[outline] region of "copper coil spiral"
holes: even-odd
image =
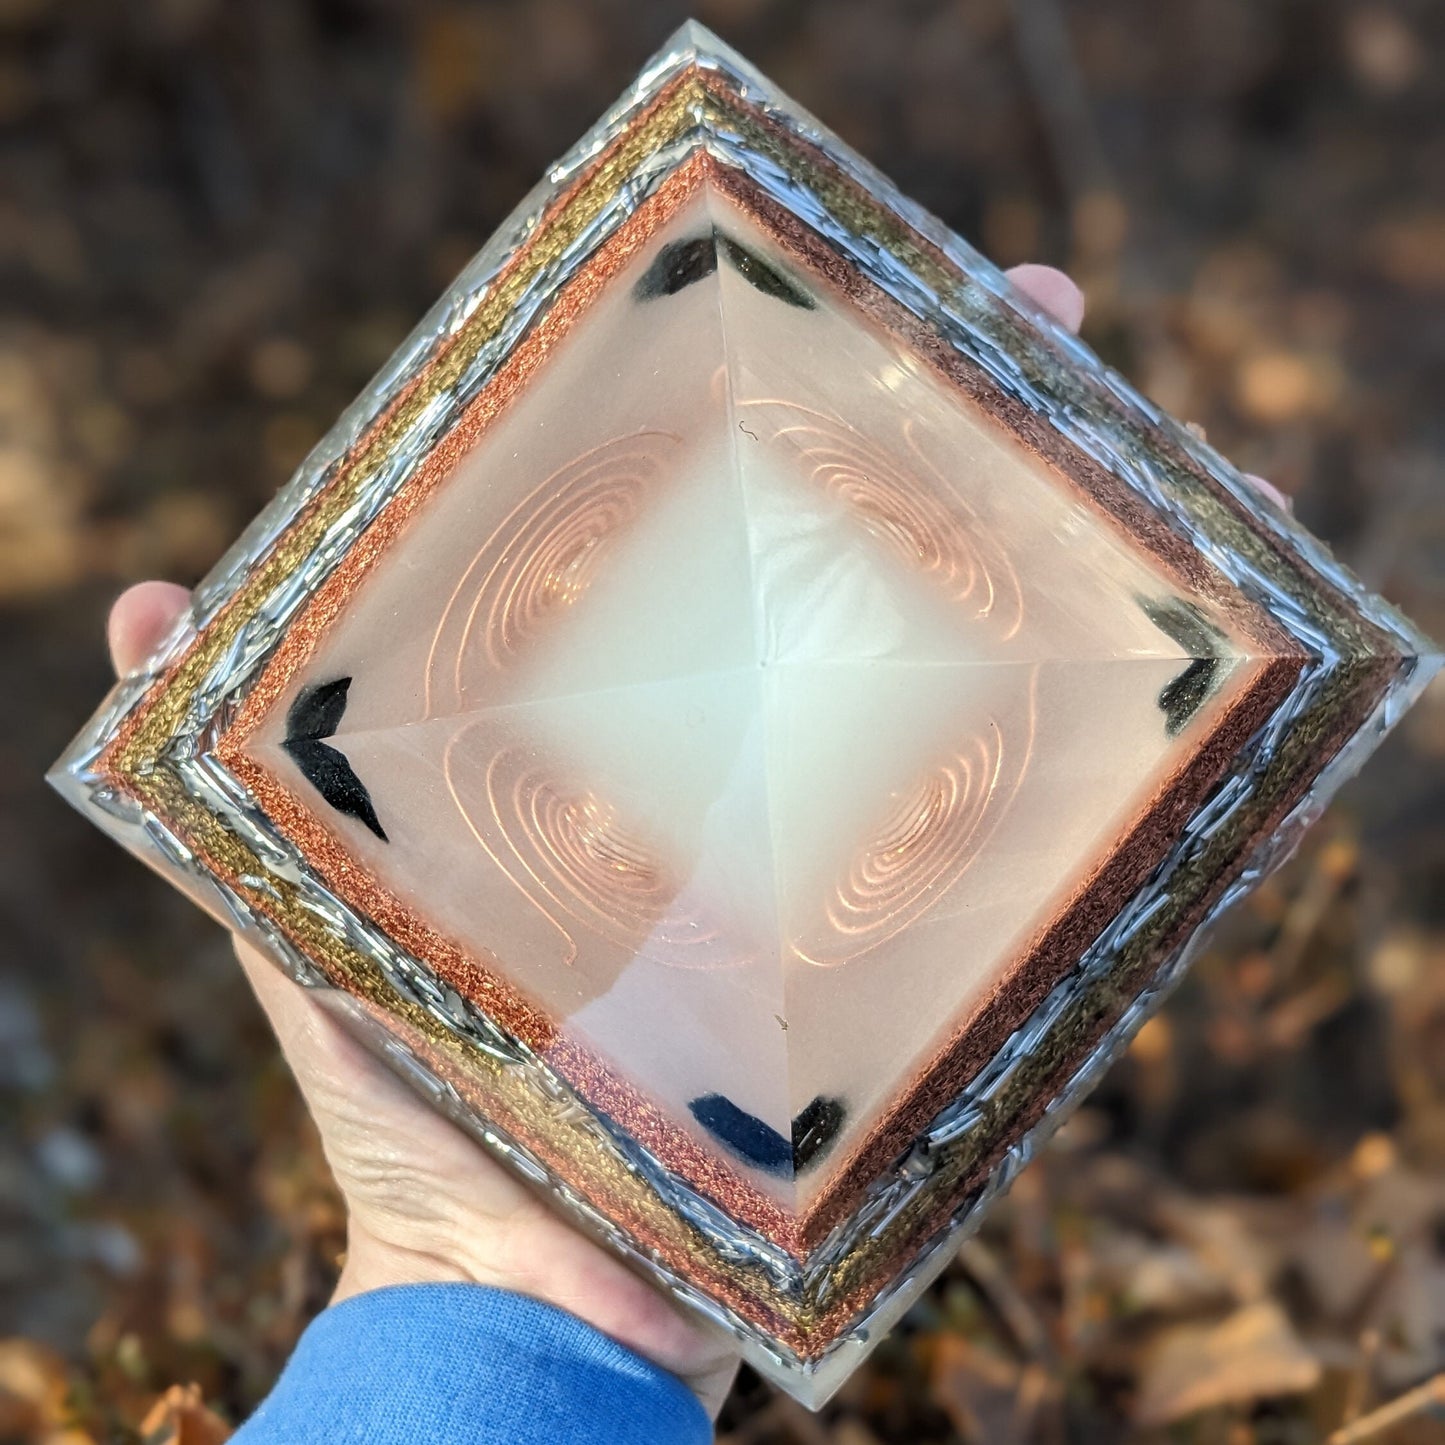
[[[427,715],[459,706],[467,688],[468,671],[480,665],[484,673],[502,670],[548,622],[578,600],[593,582],[612,544],[624,534],[666,475],[669,456],[681,443],[676,434],[644,430],[606,442],[576,458],[546,480],[517,505],[483,543],[452,592],[437,628],[428,657],[426,680]]]
[[[490,756],[480,755],[466,727],[449,741],[444,760],[448,789],[476,839],[498,867],[565,937],[568,962],[576,962],[578,951],[568,920],[638,957],[680,968],[717,966],[721,930],[693,909],[679,906],[682,886],[652,847],[627,829],[614,806],[586,787],[569,787],[539,765],[533,749],[519,745],[491,749]]]
[[[988,622],[1001,642],[1010,639],[1021,626],[1023,607],[1019,580],[1007,550],[960,493],[923,454],[915,440],[912,420],[902,426],[898,451],[887,451],[840,419],[793,403],[768,399],[741,404],[762,423],[761,439],[784,445],[802,457],[810,483],[841,504],[897,559],[921,574],[954,604],[968,604],[969,623]]]
[[[917,781],[912,789],[898,802],[835,885],[825,907],[832,947],[809,951],[809,961],[826,967],[845,962],[870,950],[914,921],[951,887],[970,865],[988,832],[1007,807],[1010,795],[999,798],[1000,783],[1008,782],[1003,741],[995,731],[985,737],[970,739],[964,748]]]

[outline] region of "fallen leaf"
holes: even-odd
[[[1385,6],[1369,5],[1351,13],[1345,25],[1345,54],[1355,74],[1366,87],[1380,95],[1391,95],[1407,89],[1417,81],[1428,65],[1427,55],[1414,31],[1403,17]]]
[[[1367,239],[1367,251],[1372,254],[1378,271],[1389,280],[1400,285],[1426,291],[1434,291],[1445,287],[1445,212],[1429,211],[1423,213],[1387,219],[1379,222]]]
[[[184,1386],[173,1385],[156,1402],[141,1424],[140,1433],[143,1445],[222,1445],[232,1434],[231,1427],[205,1405],[199,1385],[191,1384]]]
[[[935,1343],[930,1391],[938,1404],[946,1411],[961,1435],[968,1441],[1004,1442],[1013,1439],[1011,1425],[1020,1374],[1018,1365],[955,1335],[940,1335]]]
[[[1270,351],[1245,359],[1238,375],[1236,393],[1240,405],[1253,420],[1274,425],[1325,412],[1336,402],[1342,389],[1342,379],[1337,369],[1327,358],[1297,355],[1281,351]]]
[[[65,1364],[57,1354],[41,1345],[24,1339],[0,1339],[0,1440],[26,1440],[39,1435],[58,1422],[67,1389]]]
[[[963,1438],[978,1445],[1023,1445],[1038,1438],[1039,1416],[1058,1405],[1059,1393],[1054,1382],[1039,1364],[1021,1365],[955,1335],[943,1334],[934,1343],[932,1357],[931,1392],[936,1403],[944,1409]]]
[[[1215,1325],[1179,1324],[1159,1332],[1145,1358],[1133,1413],[1139,1425],[1166,1425],[1208,1408],[1301,1393],[1314,1388],[1321,1376],[1321,1364],[1299,1339],[1285,1313],[1270,1300],[1248,1305]]]

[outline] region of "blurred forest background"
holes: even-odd
[[[147,576],[197,580],[537,175],[607,106],[686,10],[659,0],[244,0],[0,0],[0,165],[0,958],[0,1442],[166,1441],[205,1445],[256,1403],[333,1280],[343,1223],[309,1124],[223,940],[199,913],[45,793],[39,777],[107,686],[101,621],[121,585]],[[1437,688],[1310,838],[1297,861],[1229,922],[1181,992],[947,1275],[821,1417],[810,1417],[745,1374],[720,1424],[730,1445],[1171,1441],[1445,1440],[1445,704]],[[1439,637],[1445,634],[1445,7],[1436,0],[697,0],[700,17],[999,263],[1037,259],[1071,267],[1091,298],[1086,338],[1155,397],[1294,497],[1301,517]],[[152,1410],[169,1385],[199,1388]]]

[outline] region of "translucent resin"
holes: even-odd
[[[738,1337],[754,1363],[809,1404],[824,1400],[1161,996],[1202,924],[1260,875],[1423,685],[1435,663],[1419,636],[1210,453],[1009,291],[1003,279],[705,34],[689,26],[493,241],[297,478],[197,593],[193,615],[146,677],[126,683],[56,771],[56,781],[103,824],[315,985],[412,1079],[609,1243]]]

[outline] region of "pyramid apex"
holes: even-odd
[[[725,68],[748,79],[751,83],[769,86],[765,79],[747,59],[710,29],[695,19],[687,19],[676,29],[644,69],[644,75],[663,69],[672,69],[690,64],[711,68]]]

